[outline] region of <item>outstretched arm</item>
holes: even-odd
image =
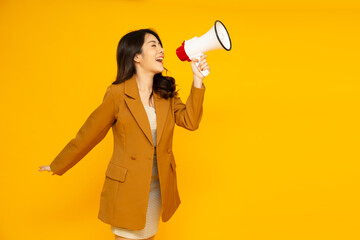
[[[92,112],[75,136],[63,149],[55,158],[50,165],[51,170],[53,173],[61,176],[78,162],[92,149],[104,138],[109,130],[113,124],[115,120],[115,105],[112,93],[112,84],[107,89],[102,103]]]

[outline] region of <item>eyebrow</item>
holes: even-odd
[[[150,43],[152,42],[157,43],[153,40],[151,41],[147,42]]]

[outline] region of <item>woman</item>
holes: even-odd
[[[161,216],[164,222],[168,221],[174,213],[181,202],[179,196],[177,184],[175,159],[172,150],[173,133],[175,124],[192,131],[198,128],[203,112],[202,106],[205,88],[200,70],[210,69],[206,61],[206,55],[202,57],[199,66],[195,65],[196,60],[192,60],[193,82],[190,94],[185,105],[177,94],[174,78],[162,75],[164,54],[162,43],[157,33],[150,29],[141,29],[129,33],[122,37],[117,47],[117,58],[118,70],[116,80],[108,87],[101,105],[93,111],[80,129],[77,134],[48,166],[41,166],[39,171],[51,171],[55,174],[61,176],[79,161],[95,146],[105,137],[109,129],[113,129],[114,145],[113,154],[106,171],[104,185],[101,193],[100,208],[98,218],[104,222],[110,224],[116,240],[125,239],[154,239]]]

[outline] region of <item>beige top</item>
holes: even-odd
[[[154,146],[156,146],[156,127],[157,129],[156,115],[155,108],[148,106],[144,105],[146,112],[148,116],[149,121],[152,134]]]

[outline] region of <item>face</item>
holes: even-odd
[[[164,71],[163,62],[164,54],[164,50],[160,44],[160,43],[154,35],[147,33],[146,33],[143,46],[142,47],[142,54],[137,54],[134,58],[135,65],[137,70],[141,70],[141,72],[150,72],[155,74],[160,73]]]

